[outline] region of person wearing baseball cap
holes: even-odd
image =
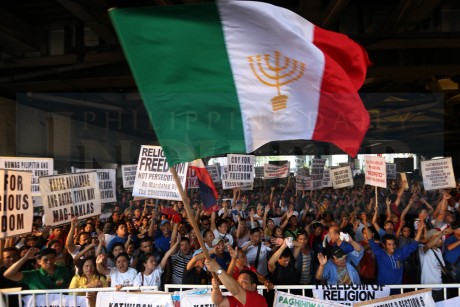
[[[212,249],[210,250],[211,258],[212,259],[216,260],[220,266],[221,267],[226,271],[231,261],[231,257],[227,250],[226,252],[225,249],[225,240],[221,237],[216,237],[212,242]]]

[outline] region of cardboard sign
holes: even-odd
[[[263,178],[264,176],[264,168],[263,166],[259,166],[254,168],[255,170],[255,177],[258,178]]]
[[[390,288],[388,286],[374,285],[325,285],[321,286],[317,286],[317,289],[313,289],[313,296],[318,299],[337,302],[345,305],[354,306],[355,303],[368,301],[369,300],[380,298],[388,296],[390,292]]]
[[[451,157],[447,158],[425,161],[421,161],[421,166],[423,181],[424,186],[425,190],[431,190],[449,188],[456,188],[455,178],[453,170],[452,162]]]
[[[326,159],[313,159],[312,162],[311,170],[312,188],[313,190],[317,190],[322,188],[322,182],[325,164],[326,163]]]
[[[99,190],[100,192],[100,198],[102,203],[117,202],[116,195],[116,169],[84,169],[74,168],[74,172],[77,173],[93,171],[97,172]]]
[[[199,183],[198,178],[196,174],[195,169],[189,166],[187,171],[187,175],[186,184],[187,189],[195,189],[199,188]]]
[[[136,164],[132,164],[130,165],[122,165],[121,167],[123,186],[125,188],[132,188],[134,185],[134,183],[136,175],[137,166]]]
[[[349,187],[353,186],[354,185],[352,173],[350,166],[346,165],[348,166],[332,169],[329,171],[330,175],[334,189]]]
[[[365,184],[379,187],[386,188],[387,184],[386,175],[386,163],[384,157],[376,156],[367,156],[363,159],[365,159]]]
[[[153,306],[170,307],[174,307],[171,295],[172,294],[155,292],[156,293],[146,292],[139,292],[135,293],[131,292],[124,292],[118,291],[116,292],[98,292],[96,302],[96,306],[101,307],[114,307],[137,306]]]
[[[386,165],[387,179],[396,179],[396,173],[397,175],[396,168],[396,163],[387,163]]]
[[[297,175],[296,178],[296,190],[299,191],[311,191],[312,189],[312,181],[311,177],[309,177],[301,175]]]
[[[388,297],[371,300],[364,302],[360,302],[353,305],[355,306],[381,307],[400,306],[435,306],[435,303],[432,297],[431,289],[424,289],[416,291],[410,292],[398,295],[393,295]]]
[[[333,185],[330,172],[331,168],[326,168],[323,173],[322,187],[324,188],[327,187],[333,187]]]
[[[170,173],[169,166],[161,146],[157,146],[143,145],[141,148],[138,161],[135,181],[132,195],[135,196],[153,198],[182,201],[182,200],[172,174]],[[185,187],[186,179],[186,175],[188,167],[188,163],[182,163],[174,165],[182,186]]]
[[[271,179],[284,178],[288,177],[289,173],[290,165],[291,164],[287,163],[280,166],[271,164],[264,164],[264,177],[263,175],[264,180],[267,179]]]
[[[40,177],[40,188],[42,195],[42,201],[44,209],[45,219],[45,224],[51,226],[69,223],[74,215],[81,219],[85,219],[101,213],[101,204],[98,180],[96,171],[90,172],[80,173],[64,174],[53,176]]]
[[[303,296],[295,295],[284,292],[279,291],[275,291],[275,297],[273,307],[279,307],[300,306],[304,306],[327,307],[334,307],[347,306],[341,304],[329,301],[312,298]]]
[[[32,229],[33,211],[33,206],[31,189],[32,183],[32,171],[24,171],[0,169],[0,191],[3,191],[0,195],[0,201],[1,207],[0,212],[0,238],[4,238],[19,235],[26,233],[30,233]]]
[[[219,170],[219,169],[218,165],[208,165],[207,167],[206,165],[206,170],[207,170],[213,182],[216,183],[221,181]]]
[[[28,170],[32,171],[32,196],[40,196],[39,183],[39,176],[48,176],[53,174],[54,164],[53,158],[17,157],[0,157],[0,169],[23,170]]]
[[[227,166],[222,166],[221,168],[222,176],[221,174],[222,185],[222,189],[224,190],[236,188],[240,188],[242,190],[252,190],[253,188],[253,182],[232,182],[228,180],[229,175],[227,171]]]
[[[242,155],[230,154],[226,156],[228,161],[227,169],[228,175],[226,180],[230,182],[251,183],[254,181],[254,155]]]

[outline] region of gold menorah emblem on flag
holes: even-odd
[[[259,81],[265,85],[277,88],[278,95],[271,99],[273,111],[277,111],[287,107],[288,95],[281,95],[280,87],[296,81],[302,77],[304,73],[306,65],[304,63],[281,55],[280,51],[274,51],[274,59],[272,62],[270,54],[252,56],[248,56],[248,61],[252,71]],[[281,67],[282,60],[284,62]]]

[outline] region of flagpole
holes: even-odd
[[[188,217],[191,225],[193,229],[202,248],[204,254],[207,259],[210,259],[210,257],[203,238],[201,232],[195,219],[187,198],[185,192],[183,188],[180,180],[177,174],[175,167],[170,167],[170,171],[173,176],[176,185],[178,189],[180,194]]]

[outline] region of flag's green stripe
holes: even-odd
[[[127,9],[114,9],[110,13],[114,24],[157,136],[164,149],[170,165],[183,161],[190,161],[198,157],[204,157],[233,152],[245,152],[244,139],[240,109],[217,8],[214,3],[196,5],[183,5]]]

